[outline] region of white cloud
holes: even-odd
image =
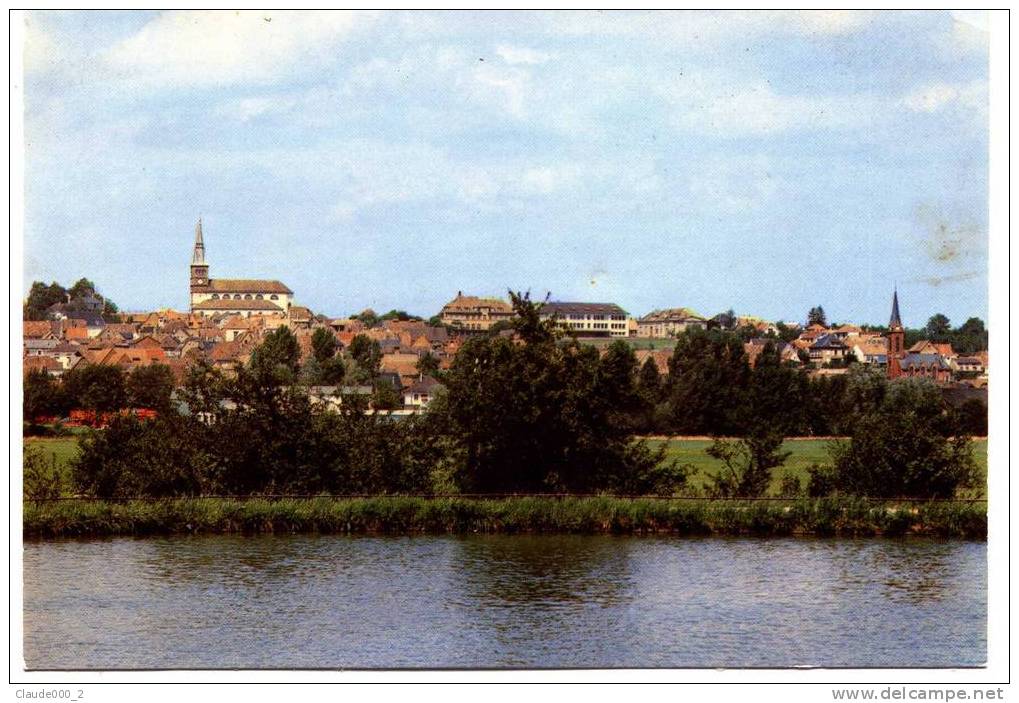
[[[711,48],[723,43],[743,42],[766,36],[780,35],[837,36],[859,31],[872,21],[874,13],[863,11],[808,11],[804,10],[784,11],[692,11],[605,12],[584,12],[558,13],[550,18],[557,31],[575,35],[598,35],[640,37],[646,39],[662,39],[674,43],[681,43],[686,48]]]
[[[763,206],[775,195],[779,186],[774,167],[766,157],[760,156],[737,157],[717,156],[699,163],[695,173],[689,177],[688,186],[690,197],[697,207],[729,213],[740,213]]]
[[[256,96],[232,100],[218,104],[214,109],[214,115],[243,122],[265,115],[283,113],[288,111],[294,107],[296,102],[293,98],[277,96],[268,97],[260,97]]]
[[[496,52],[507,64],[543,64],[555,58],[555,53],[547,52],[529,48],[502,45],[496,48]]]
[[[125,78],[159,86],[214,86],[241,83],[271,83],[299,66],[303,68],[328,60],[331,48],[344,39],[368,16],[345,12],[205,11],[165,12],[145,25],[136,33],[104,52],[103,58],[110,69]]]
[[[959,108],[973,112],[978,118],[983,118],[988,113],[988,100],[987,83],[983,81],[974,81],[969,83],[957,84],[940,82],[931,84],[917,89],[904,97],[900,103],[912,111],[932,113],[951,108]]]
[[[724,137],[735,137],[747,135],[766,135],[799,129],[828,129],[849,127],[868,117],[875,109],[868,96],[819,96],[785,95],[776,93],[765,80],[752,83],[738,82],[732,76],[692,75],[657,86],[656,90],[673,111],[672,120],[678,129]]]

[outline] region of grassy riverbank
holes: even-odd
[[[24,504],[24,536],[35,537],[237,533],[289,533],[300,532],[374,534],[551,533],[591,533],[705,535],[758,535],[897,536],[912,534],[986,540],[986,505],[980,502],[878,504],[854,499],[775,501],[709,501],[599,497],[583,498],[531,497],[496,499],[390,497],[338,499],[326,498],[269,500],[259,499],[241,500],[210,498],[115,502],[72,500]]]

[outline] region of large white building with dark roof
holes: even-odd
[[[209,277],[209,267],[206,262],[201,219],[196,226],[194,250],[190,267],[190,308],[192,312],[209,316],[226,313],[241,314],[245,316],[258,315],[287,314],[293,302],[293,291],[279,280],[233,279],[215,279]]]
[[[578,336],[629,337],[627,312],[616,304],[605,303],[563,302],[552,301],[543,304],[539,315],[544,319],[555,317],[560,327],[571,331]]]

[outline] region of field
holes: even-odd
[[[828,460],[827,448],[831,440],[823,439],[791,439],[784,443],[782,450],[792,452],[783,466],[774,470],[770,493],[777,494],[783,477],[789,475],[799,478],[804,489],[809,478],[807,469],[814,464],[825,464]],[[724,466],[722,462],[708,456],[705,451],[711,444],[711,440],[703,439],[673,439],[668,441],[667,455],[669,459],[677,459],[682,464],[690,464],[698,470],[690,479],[691,486],[701,491],[709,482],[708,475],[719,472]],[[973,441],[974,456],[978,469],[979,486],[986,486],[987,462],[987,441],[982,439]],[[967,492],[966,497],[984,497],[985,490]],[[656,446],[661,444],[661,440],[650,440],[649,444]]]
[[[808,477],[807,468],[813,464],[826,462],[828,439],[795,439],[785,441],[784,450],[793,452],[783,466],[774,471],[771,493],[777,493],[783,477],[789,475],[798,477],[805,488]],[[678,459],[680,463],[693,465],[698,471],[690,479],[691,486],[699,491],[708,483],[708,475],[723,468],[722,463],[708,456],[705,451],[712,441],[704,439],[673,439],[668,441],[668,459]],[[77,449],[77,439],[73,437],[55,438],[26,438],[26,446],[34,446],[39,448],[47,462],[55,461],[65,479],[69,479],[69,464]],[[974,454],[977,463],[981,486],[986,486],[987,462],[987,440],[975,440],[973,444]],[[967,492],[966,497],[984,497],[985,490]],[[650,445],[658,445],[664,440],[649,440]],[[65,485],[69,485],[69,480],[65,480]]]

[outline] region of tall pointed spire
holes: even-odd
[[[204,255],[205,255],[203,238],[201,216],[196,224],[195,233],[195,241],[192,265],[203,265],[205,262]]]
[[[900,316],[898,300],[897,299],[897,288],[893,293],[893,300],[891,316],[889,324],[889,328],[902,328],[902,324]]]

